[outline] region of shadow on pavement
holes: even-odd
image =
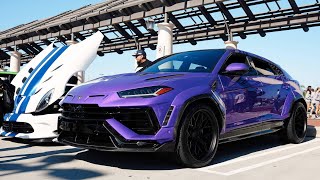
[[[74,160],[74,153],[81,151],[81,149],[75,148],[66,148],[66,149],[47,151],[36,153],[29,153],[8,155],[2,155],[5,153],[0,153],[0,179],[4,178],[5,176],[14,175],[33,172],[40,171],[46,173],[51,177],[63,179],[86,179],[98,177],[103,175],[101,173],[85,169],[81,167],[77,168],[53,168],[54,165],[59,164],[66,163],[70,162]],[[16,147],[16,149],[21,149],[26,148],[32,145],[23,145],[25,146]],[[41,158],[37,161],[31,161],[36,158]],[[26,163],[27,160],[32,160],[28,163]],[[7,148],[6,150],[11,149],[15,149],[13,148]],[[0,151],[3,152],[2,149]]]
[[[271,135],[266,135],[258,137],[228,143],[220,145],[214,159],[211,163],[210,165],[221,163],[230,160],[243,156],[253,153],[277,147],[283,146],[289,144],[282,141],[277,134],[269,134]],[[309,141],[315,138],[308,138],[304,141]]]
[[[136,153],[128,152],[108,152],[89,150],[91,151],[84,151],[77,154],[75,158],[81,160],[92,163],[106,166],[117,167],[123,169],[146,170],[169,170],[180,169],[181,167],[175,163],[173,159],[169,153],[156,153],[134,152]]]
[[[58,143],[52,142],[52,139],[36,140],[32,140],[16,138],[4,138],[0,140],[6,141],[22,144],[26,144],[30,146],[65,146],[63,145]]]
[[[140,170],[174,170],[182,168],[175,163],[172,156],[167,153],[141,153],[107,152],[93,151],[83,150],[66,146],[65,149],[47,151],[35,153],[20,153],[8,155],[0,154],[0,179],[6,176],[33,172],[38,171],[48,174],[48,177],[53,177],[63,179],[84,179],[100,177],[104,175],[99,172],[90,170],[85,167],[78,167],[74,168],[73,163],[68,163],[76,160],[80,160],[91,163],[94,165],[102,165],[106,167],[117,167],[121,169]],[[276,135],[268,135],[240,141],[219,145],[217,153],[213,161],[210,165],[224,162],[246,155],[268,149],[285,145]],[[24,145],[16,148],[21,149],[30,147],[30,145]],[[63,164],[63,167],[59,168],[54,167],[57,164]],[[14,148],[6,148],[7,151]],[[29,163],[25,162],[29,159]],[[67,168],[69,164],[71,168]]]
[[[81,160],[92,163],[106,166],[117,167],[122,169],[141,170],[172,170],[181,168],[182,167],[176,164],[173,157],[168,154],[162,153],[121,153],[113,152],[91,151],[84,151],[77,154],[75,158]],[[219,145],[218,150],[213,161],[209,165],[217,164],[256,152],[276,147],[282,146],[287,144],[280,140],[280,138],[276,135],[264,135],[266,136],[257,137],[249,139],[238,141],[228,143]]]

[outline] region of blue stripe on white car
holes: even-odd
[[[31,73],[24,83],[19,92],[19,93],[15,99],[14,106],[14,112],[16,112],[17,108],[18,105],[21,104],[22,97],[21,95],[24,90],[25,92],[25,89],[27,85],[28,83],[29,85],[30,80],[36,75],[39,70],[43,65],[43,64],[47,62],[58,49],[59,48],[55,48],[49,53],[48,54]]]
[[[41,79],[50,67],[55,61],[69,46],[64,46],[62,47],[53,49],[41,62],[32,72],[23,85],[18,95],[17,96],[15,104],[15,109],[13,115],[9,116],[9,121],[16,121],[18,118],[20,114],[25,112],[29,101],[31,96],[35,93],[37,86]]]

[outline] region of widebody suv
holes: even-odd
[[[136,73],[103,77],[81,85],[72,89],[60,103],[63,110],[58,122],[59,142],[81,148],[109,151],[154,151],[171,152],[181,164],[187,167],[199,167],[207,165],[214,157],[218,144],[275,132],[278,132],[281,137],[292,143],[300,143],[305,139],[307,123],[306,106],[299,84],[277,65],[266,59],[247,52],[231,49],[218,49],[214,50],[203,50],[178,53],[156,60],[152,65]]]

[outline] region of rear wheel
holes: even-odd
[[[294,143],[297,144],[303,142],[306,136],[307,130],[307,112],[303,104],[299,102],[294,105],[294,106],[290,117],[286,123],[285,125],[285,129],[282,132],[283,139],[290,143]]]
[[[204,105],[198,105],[188,109],[183,117],[183,123],[180,129],[178,140],[177,149],[176,147],[175,155],[179,163],[186,167],[192,167],[192,168],[205,166],[211,162],[216,152],[218,146],[219,134],[219,126],[216,118],[213,111],[208,106]]]

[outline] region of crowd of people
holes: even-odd
[[[320,103],[320,87],[319,87],[316,89],[314,89],[310,86],[308,86],[304,93],[306,102],[307,102],[307,106],[309,115],[309,118],[317,118],[319,117]]]

